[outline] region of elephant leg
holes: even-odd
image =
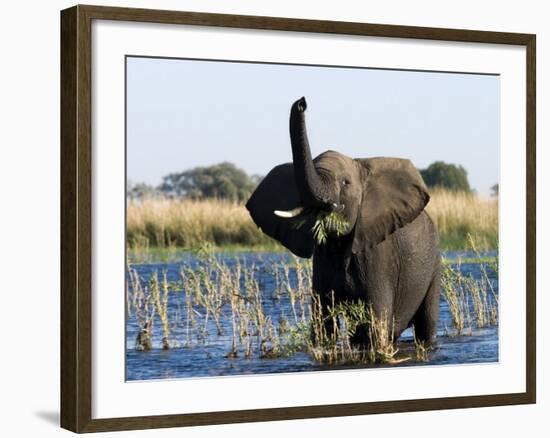
[[[367,348],[370,343],[370,328],[366,325],[360,325],[356,328],[355,332],[351,338],[350,341],[353,346],[362,347]]]
[[[437,329],[437,325],[439,314],[440,286],[440,276],[438,271],[430,284],[430,285],[422,303],[416,313],[413,319],[413,323],[416,337],[418,341],[424,342],[428,346],[432,346],[436,344]]]
[[[333,290],[329,293],[323,294],[321,300],[322,308],[322,312],[325,318],[325,327],[326,333],[329,337],[334,335],[335,323],[334,319],[331,316],[331,312],[333,311],[333,307],[337,304]]]

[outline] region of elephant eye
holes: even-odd
[[[350,184],[350,181],[346,179],[345,178],[342,182],[343,185],[345,186]]]

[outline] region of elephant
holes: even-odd
[[[313,291],[319,298],[325,317],[332,302],[362,302],[368,304],[376,316],[386,315],[391,322],[395,341],[409,327],[413,326],[416,339],[428,346],[435,346],[439,313],[440,281],[440,265],[439,236],[435,225],[425,209],[430,197],[422,177],[409,159],[381,157],[355,159],[335,151],[329,150],[312,159],[305,124],[306,100],[304,96],[291,106],[289,127],[292,153],[292,163],[280,164],[273,168],[257,187],[245,205],[253,220],[262,231],[301,258],[313,258],[312,285]],[[342,233],[329,228],[325,241],[319,242],[315,237],[316,218],[333,212],[340,214],[347,226]],[[354,345],[369,346],[368,326],[362,325],[351,339]],[[330,318],[326,317],[325,324],[330,331]]]

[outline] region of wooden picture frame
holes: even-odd
[[[536,35],[527,34],[448,29],[266,17],[89,6],[76,6],[61,12],[61,427],[76,432],[89,432],[280,420],[448,409],[536,403],[536,256],[535,229],[536,225],[535,86]],[[269,30],[431,40],[524,46],[526,50],[526,160],[526,307],[526,391],[519,393],[341,404],[166,415],[158,415],[115,418],[92,418],[92,184],[93,158],[91,153],[92,111],[91,71],[92,67],[92,24],[93,20],[105,20]]]

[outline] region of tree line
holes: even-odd
[[[197,167],[180,172],[171,173],[163,177],[161,184],[156,187],[143,183],[134,184],[128,181],[127,188],[127,198],[134,200],[143,199],[149,197],[185,198],[195,199],[212,198],[226,199],[235,202],[245,202],[263,177],[256,175],[250,175],[230,162],[223,162],[212,166]],[[441,187],[451,191],[472,192],[468,179],[467,172],[463,166],[436,161],[424,169],[418,169],[428,187]],[[498,183],[491,188],[494,196],[498,196]]]
[[[171,173],[163,177],[160,185],[156,187],[143,183],[134,184],[129,182],[127,188],[127,197],[131,199],[141,199],[149,197],[160,196],[170,198],[188,198],[193,199],[212,198],[225,199],[237,202],[243,202],[247,200],[260,181],[262,177],[258,175],[250,175],[230,162],[223,162],[212,166],[197,167],[180,172]]]

